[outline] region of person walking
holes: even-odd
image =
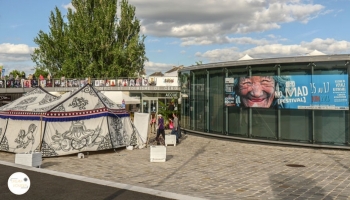
[[[161,114],[158,114],[158,128],[156,137],[157,145],[159,145],[160,144],[159,139],[160,134],[162,134],[163,139],[165,142],[165,135],[164,124],[164,120]]]
[[[155,135],[156,131],[156,119],[155,115],[151,115],[151,119],[150,123],[151,127],[151,134],[153,132]]]
[[[178,130],[179,122],[177,117],[175,113],[173,113],[173,126],[171,134],[177,135],[176,136],[176,143],[179,143],[179,137]]]

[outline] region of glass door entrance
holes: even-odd
[[[145,113],[150,113],[152,114],[157,112],[158,106],[158,101],[156,100],[150,100],[144,99],[142,103],[142,112]]]

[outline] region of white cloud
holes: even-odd
[[[145,62],[145,68],[147,75],[147,76],[155,72],[160,72],[165,73],[163,72],[170,70],[173,66],[177,66],[174,64],[158,63],[152,62],[148,61],[150,62]]]
[[[231,47],[233,48],[221,49],[216,49],[208,51],[203,53],[197,52],[195,55],[196,57],[208,60],[208,62],[214,62],[229,61],[236,60],[238,57],[240,53],[239,54],[239,49],[235,47]]]
[[[15,54],[13,53],[22,54],[30,54],[35,49],[25,44],[16,44],[18,45],[7,43],[2,43],[4,44],[0,44],[0,53],[9,54]]]
[[[201,45],[221,44],[235,43],[236,44],[245,44],[262,45],[271,43],[271,41],[269,42],[268,40],[264,39],[254,39],[249,37],[231,38],[233,37],[223,36],[215,36],[211,37],[207,36],[202,36],[204,37],[191,37],[182,39],[182,43],[181,44],[182,46]]]
[[[327,54],[331,54],[350,53],[350,42],[342,40],[340,41],[331,38],[323,39],[317,38],[309,42],[302,42],[299,44],[290,45],[278,44],[270,44],[258,46],[242,51],[237,48],[218,49],[207,51],[203,53],[198,52],[194,55],[197,57],[206,59],[212,62],[230,61],[238,59],[244,55],[247,54],[255,58],[260,58],[283,57],[296,56],[305,55],[313,51],[313,50],[317,50]]]
[[[67,10],[70,8],[71,9],[74,11],[76,11],[76,10],[72,4],[73,3],[68,3],[70,4],[63,5],[61,6]]]
[[[24,44],[17,44],[4,43],[0,44],[0,60],[5,61],[19,61],[30,60],[30,54],[32,54],[34,50],[34,47],[29,47],[28,45]]]
[[[305,23],[321,14],[325,7],[319,4],[315,4],[307,0],[275,0],[271,1],[257,0],[238,0],[234,1],[222,0],[212,0],[190,1],[184,0],[170,1],[148,0],[150,1],[138,0],[129,0],[129,3],[136,7],[136,15],[142,22],[142,31],[147,35],[166,37],[176,37],[181,38],[202,37],[206,36],[211,37],[218,35],[223,36],[236,33],[243,33],[260,32],[273,29],[279,29],[283,23],[298,22]],[[206,40],[201,43],[206,43]]]
[[[148,39],[144,42],[149,43],[160,42],[160,40],[158,39]]]
[[[325,53],[330,54],[349,53],[350,51],[350,42],[344,40],[338,41],[332,38],[323,39],[319,38],[315,38],[310,42],[302,42],[301,45],[306,47],[309,49],[313,50],[315,49],[321,51]]]

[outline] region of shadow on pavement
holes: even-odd
[[[312,179],[303,177],[298,175],[298,173],[293,173],[293,176],[289,176],[284,174],[278,173],[279,174],[274,174],[269,177],[270,181],[270,185],[272,189],[274,197],[278,199],[287,199],[291,198],[295,199],[299,197],[299,198],[306,199],[310,198],[317,199],[333,199],[322,187],[318,186],[316,182]],[[296,167],[294,170],[299,170],[301,169]]]

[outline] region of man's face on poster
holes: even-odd
[[[272,76],[252,76],[252,77],[240,78],[239,83],[239,92],[241,100],[241,101],[245,107],[262,107],[266,108],[270,107],[272,103],[274,98],[275,86],[275,82]]]

